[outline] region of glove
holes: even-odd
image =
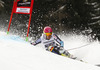
[[[61,46],[59,49],[62,50],[65,48]]]
[[[30,43],[35,46],[37,44],[34,43]]]
[[[59,53],[62,54],[63,54],[65,50],[63,49],[65,48],[61,47],[59,49]]]

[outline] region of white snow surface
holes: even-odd
[[[89,44],[87,49],[86,47],[75,50],[68,51],[81,59],[83,59],[88,62],[87,63],[78,61],[79,60],[75,60],[65,57],[49,52],[43,49],[41,45],[36,46],[36,47],[25,41],[18,36],[12,35],[6,35],[6,33],[4,32],[0,32],[0,70],[100,70],[100,67],[99,67],[92,64],[100,63],[99,58],[100,60],[100,56],[99,53],[100,53],[99,49],[100,49],[99,47],[100,45],[97,43],[96,42],[90,45]],[[61,36],[62,40],[64,40],[65,44],[65,49],[75,48],[75,47],[83,45],[89,43],[85,40],[88,39],[83,37],[84,36],[73,36],[67,37]],[[90,48],[91,45],[91,50]]]

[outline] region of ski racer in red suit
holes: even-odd
[[[36,45],[40,43],[42,43],[46,49],[47,50],[60,55],[64,54],[69,57],[72,58],[72,57],[69,52],[64,49],[64,43],[57,35],[53,33],[51,27],[47,26],[45,27],[44,28],[43,33],[41,37],[39,39],[32,43],[31,44],[35,46]]]

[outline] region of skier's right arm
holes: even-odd
[[[39,38],[39,39],[32,43],[31,44],[35,46],[36,45],[40,43],[41,43],[41,38]]]

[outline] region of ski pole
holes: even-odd
[[[86,44],[82,46],[74,48],[68,49],[67,51],[73,50],[85,47],[91,44],[92,43],[87,43],[89,44]]]

